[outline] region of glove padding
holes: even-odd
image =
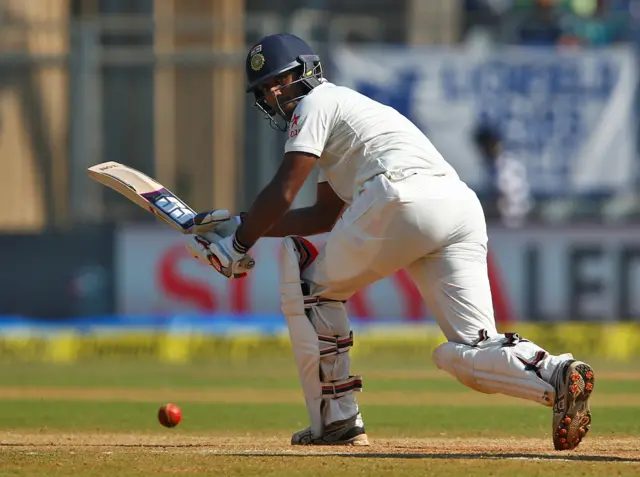
[[[234,234],[237,229],[242,222],[242,215],[238,216],[231,216],[228,210],[220,209],[213,210],[199,213],[194,217],[194,225],[195,223],[194,233],[206,237],[208,232],[215,232],[215,234],[221,237],[227,237]],[[217,240],[209,240],[213,242]]]
[[[212,267],[221,274],[227,278],[243,278],[255,265],[255,261],[251,256],[237,252],[232,245],[236,234],[233,234],[223,238],[213,232],[206,232],[200,235],[193,235],[188,237],[186,245],[187,249],[193,257]]]

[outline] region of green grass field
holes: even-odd
[[[10,362],[0,363],[0,476],[159,475],[324,475],[337,472],[370,476],[478,475],[565,476],[640,475],[640,376],[636,362],[614,363],[596,362],[596,388],[592,401],[593,429],[578,450],[562,453],[553,451],[550,436],[551,409],[500,395],[484,395],[467,389],[423,359],[385,356],[365,361],[354,358],[354,371],[363,375],[365,391],[358,396],[372,446],[365,448],[322,447],[294,448],[288,445],[290,434],[308,424],[292,358],[287,357],[268,364],[263,358],[235,364],[223,361],[171,366],[148,361],[96,361],[66,365]],[[183,422],[173,430],[161,427],[155,418],[159,405],[174,401],[183,411]]]

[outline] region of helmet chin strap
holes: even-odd
[[[281,104],[274,91],[270,93],[274,95],[276,106],[274,111],[269,111],[275,108],[268,109],[257,98],[254,105],[258,107],[264,114],[266,118],[270,120],[270,126],[274,129],[283,132],[287,132],[290,121],[283,109],[284,106],[294,102],[298,102],[304,98],[308,92],[286,101]],[[277,90],[282,90],[297,84],[302,84],[311,91],[315,87],[319,85],[323,82],[322,75],[322,68],[319,63],[310,70],[304,69],[302,75],[297,79],[285,85],[283,85]],[[276,115],[280,116],[284,123],[278,122],[275,117]],[[308,74],[309,71],[314,74]]]
[[[270,125],[272,129],[277,130],[281,132],[287,132],[288,126],[289,121],[279,112],[270,113],[259,101],[254,102],[254,106],[263,112],[264,118],[269,120]],[[276,115],[280,116],[281,122],[276,117]],[[279,105],[277,109],[281,109]]]
[[[281,132],[287,132],[289,123],[290,121],[284,111],[283,107],[294,102],[298,102],[305,97],[305,95],[301,95],[286,101],[281,104],[276,96],[276,105],[277,110],[274,114],[270,114],[264,106],[257,101],[253,105],[258,107],[269,121],[272,128]],[[276,115],[279,116],[282,121],[277,121]]]

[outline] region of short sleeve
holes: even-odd
[[[328,101],[324,104],[317,100],[312,93],[303,99],[295,110],[287,131],[288,139],[285,145],[285,153],[292,152],[303,152],[312,154],[319,157],[321,156],[331,132],[332,126],[335,122],[337,111],[336,105],[332,101]]]

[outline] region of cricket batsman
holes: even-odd
[[[267,36],[250,49],[246,60],[247,92],[255,96],[255,104],[275,128],[287,134],[284,157],[272,181],[260,193],[246,215],[231,217],[227,210],[215,210],[198,214],[199,234],[188,237],[187,247],[193,255],[229,278],[245,276],[253,262],[246,257],[260,237],[283,237],[281,300],[310,421],[310,427],[294,433],[290,442],[295,445],[368,445],[368,437],[354,393],[362,390],[362,377],[352,374],[349,352],[355,340],[344,304],[356,291],[403,268],[407,270],[448,341],[434,349],[433,362],[467,386],[483,393],[500,393],[553,407],[552,437],[555,450],[575,449],[589,430],[591,421],[589,400],[595,382],[592,367],[568,354],[555,356],[515,333],[497,333],[487,269],[487,230],[483,210],[475,193],[465,184],[427,138],[414,124],[395,110],[349,89],[331,83],[324,78],[320,59],[306,42],[290,33]],[[297,193],[316,164],[319,168],[316,204],[306,208],[290,209]],[[319,251],[303,237],[328,232],[326,245]]]

